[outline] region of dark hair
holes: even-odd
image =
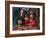
[[[34,13],[34,9],[33,8],[29,8],[28,13],[29,11],[29,15],[31,10],[33,14]]]
[[[34,18],[36,18],[36,16],[35,13],[32,14],[29,14],[29,16],[31,15],[34,15]],[[29,17],[30,18],[30,17]]]
[[[29,15],[33,14],[35,19],[36,15],[35,12],[33,8],[31,8],[28,10],[29,14],[27,15],[31,16]],[[32,11],[34,13],[31,13],[29,12]]]

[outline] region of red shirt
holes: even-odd
[[[29,20],[29,24],[33,25],[32,26],[32,27],[36,27],[37,21],[36,23],[36,19],[32,19],[34,20]]]
[[[27,25],[29,24],[29,20],[24,20],[24,24]]]

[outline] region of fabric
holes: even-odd
[[[37,24],[36,19],[32,19],[34,20],[29,20],[29,24],[33,25],[32,26],[32,27],[36,27]]]

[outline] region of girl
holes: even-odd
[[[24,14],[24,10],[21,8],[20,8],[18,16],[16,18],[16,24],[15,29],[17,30],[21,30],[23,25],[22,24]]]
[[[29,23],[29,19],[27,15],[25,15],[24,18],[24,25],[28,25]]]
[[[21,30],[22,28],[21,24],[22,26],[22,22],[23,21],[19,20],[18,19],[17,24],[15,28],[17,30]]]
[[[28,15],[25,15],[24,18],[24,23],[23,21],[24,25],[25,30],[28,30],[29,20],[29,19]]]
[[[29,28],[32,26],[33,29],[36,29],[37,21],[36,23],[35,13],[34,12],[30,10],[29,18],[30,22],[29,20],[29,26],[30,24]]]

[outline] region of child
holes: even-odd
[[[28,26],[27,25],[29,24],[29,20],[28,15],[25,15],[24,18],[24,25]]]
[[[25,30],[28,30],[29,20],[28,15],[25,15],[24,18],[24,23],[23,21],[25,28],[24,26]]]
[[[22,21],[20,20],[18,20],[16,27],[16,30],[21,30],[23,28],[21,27]]]
[[[21,7],[19,11],[18,13],[19,13],[16,18],[16,21],[17,25],[15,26],[17,30],[22,28],[23,25],[22,24],[23,19],[24,15],[24,11]],[[22,26],[21,27],[21,25],[22,25]]]
[[[29,20],[30,20],[29,23],[30,26],[28,27],[30,28],[31,25],[33,29],[36,29],[36,23],[37,25],[36,19],[34,14],[31,10],[30,12],[32,12],[29,16],[30,17]]]

